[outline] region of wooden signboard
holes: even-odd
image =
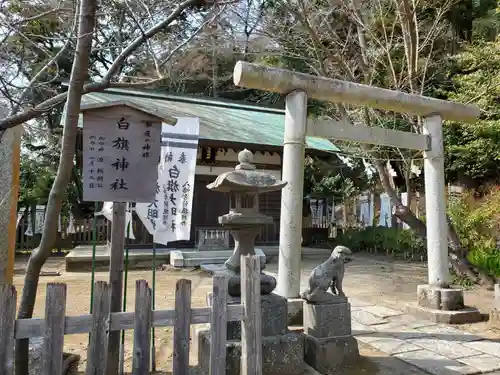
[[[83,201],[145,202],[150,202],[155,199],[158,173],[158,166],[161,150],[161,129],[162,119],[133,107],[123,104],[104,108],[92,108],[85,111],[83,117],[83,154],[84,158],[83,183]]]

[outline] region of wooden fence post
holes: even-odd
[[[226,352],[227,330],[227,307],[228,285],[228,281],[226,277],[222,275],[216,275],[213,279],[212,308],[210,319],[211,323],[210,328],[210,364],[209,375],[224,375],[226,371]]]
[[[137,280],[136,283],[135,319],[134,336],[134,349],[132,375],[148,375],[150,368],[150,353],[152,313],[152,298],[151,291],[146,280]]]
[[[125,235],[125,227],[126,203],[122,202],[113,202],[113,215],[111,240],[109,278],[110,290],[110,310],[112,313],[121,311],[123,298],[123,270]],[[109,335],[109,339],[107,365],[107,375],[119,375],[120,361],[120,341],[121,331],[112,331]]]
[[[241,302],[243,306],[243,318],[241,324],[242,329],[241,336],[242,349],[241,364],[241,375],[262,375],[262,347],[261,308],[260,285],[260,267],[259,258],[254,255],[242,256],[241,263]]]
[[[42,375],[62,375],[63,354],[66,306],[66,299],[67,289],[66,284],[56,283],[47,284],[46,295],[45,324],[44,339],[42,355]]]
[[[14,371],[14,343],[15,327],[17,296],[16,289],[11,285],[0,285],[0,334],[1,338],[0,347],[0,374],[5,375],[13,375]]]
[[[181,279],[176,282],[175,305],[175,320],[173,342],[173,375],[188,375],[189,371],[190,324],[191,316],[191,281],[186,279]]]
[[[92,326],[90,334],[90,341],[87,352],[87,358],[86,375],[104,375],[106,370],[110,322],[110,286],[105,282],[99,281],[95,283],[93,304],[92,311]]]

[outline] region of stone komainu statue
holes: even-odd
[[[350,255],[353,253],[346,246],[336,246],[333,250],[329,259],[314,268],[311,273],[308,280],[309,286],[301,295],[302,298],[309,302],[317,303],[320,302],[327,302],[339,297],[345,297],[342,287],[345,266],[343,265],[351,261]],[[329,287],[334,295],[327,293]]]

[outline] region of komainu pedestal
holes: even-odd
[[[359,357],[359,353],[357,340],[352,336],[351,325],[351,314],[350,305],[346,297],[337,297],[335,300],[328,303],[311,303],[304,300],[304,348],[305,362],[322,374],[329,374],[334,373],[339,370],[342,366],[355,362]]]
[[[351,261],[350,257],[351,253],[350,249],[344,246],[337,246],[333,250],[329,258],[313,269],[308,279],[308,288],[301,293],[303,301],[303,319],[305,347],[304,356],[306,363],[319,372],[325,374],[337,373],[343,365],[355,362],[359,356],[357,340],[352,336],[351,325],[351,314],[350,305],[342,287],[345,269],[345,264]],[[327,292],[330,288],[331,293]]]
[[[304,343],[302,334],[289,331],[287,324],[288,319],[286,298],[273,293],[261,296],[262,332],[262,339],[263,375],[302,375],[304,371]],[[226,375],[239,375],[241,366],[241,322],[229,322],[227,328]],[[210,330],[197,331],[198,362],[204,371],[208,374],[210,355]],[[230,297],[230,304],[241,304],[240,298]],[[208,298],[209,306],[212,299]]]

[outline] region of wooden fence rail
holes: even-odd
[[[174,326],[173,345],[173,375],[187,375],[189,370],[190,324],[211,323],[210,368],[210,375],[224,374],[226,369],[226,330],[228,321],[242,321],[242,375],[262,375],[262,352],[260,310],[260,269],[258,257],[252,256],[242,257],[242,303],[238,305],[227,305],[228,279],[224,276],[215,276],[213,280],[213,303],[211,308],[191,308],[191,281],[186,279],[177,280],[175,296],[175,309],[153,311],[151,290],[146,280],[136,280],[136,291],[135,312],[110,313],[110,288],[107,282],[99,281],[95,283],[92,315],[65,316],[67,284],[53,283],[47,284],[45,318],[15,319],[17,292],[12,285],[0,286],[0,375],[14,375],[14,340],[35,337],[43,337],[42,365],[41,375],[61,375],[64,343],[64,335],[91,332],[87,353],[86,375],[105,375],[109,349],[109,332],[134,329],[133,342],[132,375],[145,375],[150,373],[151,359],[151,327]]]

